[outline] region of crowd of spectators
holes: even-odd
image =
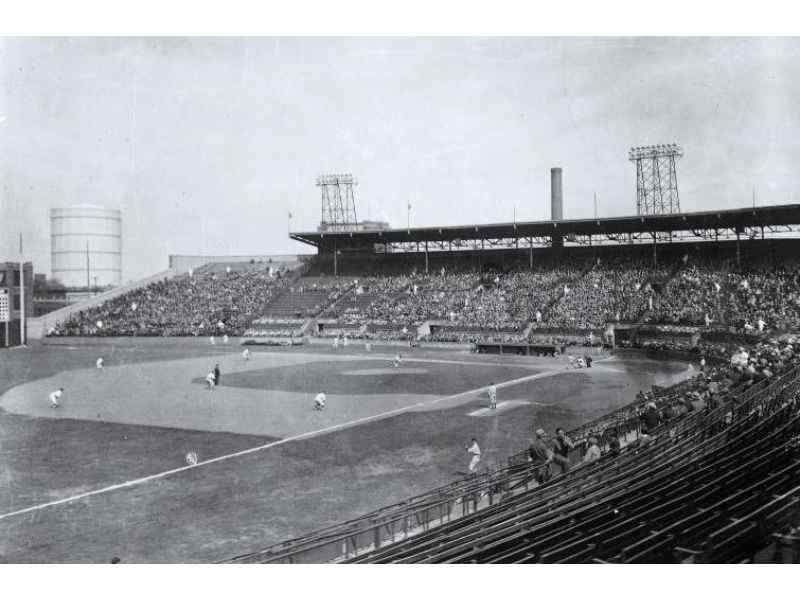
[[[717,343],[701,342],[691,348],[676,347],[672,343],[650,344],[651,350],[671,353],[682,349],[693,358],[694,375],[681,384],[672,388],[666,393],[660,390],[642,391],[637,395],[638,404],[631,408],[643,423],[643,430],[647,432],[689,412],[718,408],[728,392],[738,386],[748,387],[759,381],[772,378],[789,368],[800,365],[800,335],[783,335],[749,343]]]
[[[745,332],[762,332],[766,330],[786,330],[800,327],[800,271],[797,259],[775,264],[770,260],[762,258],[748,263],[737,269],[732,261],[694,259],[686,262],[665,287],[664,291],[654,299],[654,309],[646,319],[651,322],[682,324],[700,326],[727,326]]]
[[[552,475],[551,465],[557,465],[560,472],[567,471],[578,462],[590,462],[596,460],[604,453],[617,454],[624,444],[645,445],[658,431],[667,431],[684,416],[690,413],[703,413],[723,407],[735,408],[737,399],[736,390],[745,389],[760,381],[777,377],[790,368],[800,366],[800,335],[784,335],[748,345],[704,344],[694,350],[700,352],[694,375],[681,382],[668,388],[653,386],[652,390],[638,392],[634,402],[610,414],[585,424],[568,435],[559,427],[552,435],[539,427],[534,431],[526,454],[528,460],[541,464],[538,474],[540,483]],[[583,452],[576,455],[572,451],[580,446]],[[667,344],[664,349],[674,350]],[[631,440],[630,433],[636,433]]]
[[[613,260],[597,260],[593,267],[578,277],[574,277],[562,286],[558,299],[545,314],[543,320],[536,323],[537,327],[552,327],[585,330],[601,328],[608,322],[635,321],[650,308],[654,294],[668,275],[667,269],[650,267],[643,259],[621,257]]]
[[[342,329],[358,329],[375,324],[369,331],[392,340],[416,336],[417,327],[430,320],[438,326],[427,338],[433,341],[523,341],[524,335],[568,335],[601,331],[610,324],[623,323],[727,329],[744,333],[790,330],[800,328],[800,263],[795,259],[778,264],[764,259],[751,261],[738,268],[729,260],[683,255],[653,267],[649,258],[622,255],[611,258],[565,256],[509,270],[437,270],[362,277],[289,277],[260,268],[202,272],[159,282],[128,293],[79,314],[54,328],[51,335],[207,335],[220,332],[236,335],[286,329],[282,327],[260,327],[259,318],[291,318],[300,320],[318,316],[331,319]]]
[[[267,305],[287,286],[288,278],[261,270],[243,272],[192,274],[163,280],[118,296],[100,305],[81,312],[54,327],[49,335],[157,336],[242,335],[254,319],[262,315]]]

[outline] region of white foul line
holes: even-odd
[[[487,390],[488,385],[449,396],[442,397],[427,401],[422,401],[385,412],[360,418],[349,422],[337,424],[317,430],[300,434],[265,444],[199,462],[193,465],[188,465],[82,493],[72,496],[28,507],[0,515],[1,520],[50,507],[68,503],[85,498],[131,487],[203,466],[246,455],[291,442],[350,427],[359,424],[406,412],[412,409],[434,404],[444,400],[452,400],[467,395],[478,393]],[[563,370],[553,370],[526,376],[496,384],[498,389],[518,384],[530,380],[542,378],[569,371]]]

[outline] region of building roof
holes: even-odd
[[[290,232],[291,239],[318,247],[329,240],[346,240],[365,244],[393,242],[424,241],[437,241],[538,237],[578,235],[604,235],[724,229],[742,230],[747,227],[800,225],[800,204],[782,205],[659,215],[613,217],[600,219],[568,219],[556,221],[513,222],[434,227],[391,229],[380,231],[346,232]]]

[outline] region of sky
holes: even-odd
[[[167,268],[169,254],[255,254],[313,252],[288,238],[288,212],[292,212],[291,230],[314,230],[319,223],[320,199],[315,180],[320,173],[351,172],[356,178],[358,216],[405,227],[407,202],[412,203],[411,226],[454,225],[504,221],[549,219],[549,170],[556,166],[563,168],[564,218],[592,217],[596,193],[600,216],[635,214],[635,172],[626,155],[631,146],[678,142],[686,153],[677,165],[681,208],[686,211],[747,206],[764,205],[800,202],[800,140],[800,38],[0,38],[0,260],[17,257],[19,232],[36,271],[50,274],[50,208],[84,203],[123,210],[123,281],[139,278]]]

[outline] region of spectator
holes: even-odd
[[[641,418],[642,422],[642,432],[647,433],[655,431],[660,422],[659,414],[655,402],[649,402],[646,406]]]
[[[569,452],[574,448],[574,444],[566,434],[563,428],[557,428],[554,443],[554,450],[553,461],[561,467],[563,473],[570,470]]]
[[[541,464],[537,476],[538,483],[543,483],[549,477],[550,471],[549,466],[554,458],[554,454],[546,440],[546,434],[544,430],[540,428],[535,431],[534,438],[529,447],[529,457],[532,462]]]
[[[601,454],[601,450],[599,446],[596,438],[592,436],[588,438],[587,443],[587,449],[584,455],[583,462],[588,463],[592,462],[600,458]]]

